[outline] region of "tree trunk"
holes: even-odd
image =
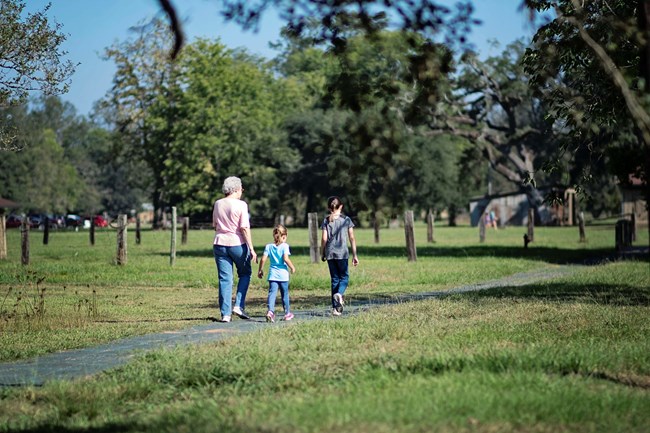
[[[552,221],[552,217],[547,207],[544,203],[544,199],[538,189],[529,184],[524,187],[524,193],[526,194],[530,208],[534,209],[534,216],[536,221],[541,225],[549,225]]]
[[[163,194],[157,186],[153,199],[154,212],[153,219],[153,229],[158,229],[163,228],[164,212],[164,203]]]
[[[380,242],[380,221],[378,217],[378,211],[374,210],[376,211],[373,211],[373,220],[374,238],[374,242],[377,244],[381,243]]]
[[[640,54],[640,77],[644,79],[645,85],[644,90],[646,94],[650,93],[650,39],[648,36],[650,33],[650,1],[646,0],[637,0],[637,8],[638,12],[637,19],[638,26],[641,34],[645,36],[643,45]],[[647,227],[649,235],[649,247],[650,245],[650,181],[646,178],[645,191],[647,219]],[[645,161],[644,161],[646,177],[650,175],[650,143],[645,139],[643,134],[640,135],[645,142]]]

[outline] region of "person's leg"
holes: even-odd
[[[331,279],[331,284],[332,306],[334,309],[337,305],[334,299],[334,294],[338,293],[338,290],[340,281],[339,277],[337,264],[337,260],[331,259],[327,261]]]
[[[348,286],[349,282],[349,274],[348,259],[338,260],[337,266],[338,270],[339,280],[338,293],[343,296]]]
[[[276,281],[269,281],[269,290],[268,294],[267,303],[268,311],[274,312],[275,308],[276,298],[279,285],[280,284]]]
[[[245,299],[249,286],[252,273],[251,258],[249,253],[248,246],[244,244],[244,245],[233,247],[229,247],[230,256],[232,259],[237,269],[238,280],[236,297],[235,300],[235,306],[240,307],[242,311],[245,310]]]
[[[227,316],[231,316],[232,312],[231,311],[232,307],[231,303],[233,279],[233,263],[227,251],[227,247],[215,245],[213,248],[213,252],[217,268],[219,280],[219,304],[222,317]]]
[[[289,284],[288,280],[283,282],[278,282],[282,297],[282,301],[285,315],[286,315],[291,312],[290,311],[289,288]]]

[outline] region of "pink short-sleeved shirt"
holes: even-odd
[[[214,241],[214,245],[227,246],[237,246],[245,244],[246,241],[239,228],[250,228],[248,208],[246,202],[235,198],[222,198],[215,202],[213,210],[213,225],[216,231]]]

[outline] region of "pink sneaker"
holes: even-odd
[[[275,316],[273,312],[272,311],[268,311],[266,315],[266,321],[272,323],[276,322],[275,321]]]
[[[285,313],[283,321],[289,321],[293,319],[294,318],[294,314],[290,312],[286,314]]]

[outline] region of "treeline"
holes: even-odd
[[[176,205],[180,214],[208,221],[214,200],[221,196],[222,179],[233,174],[242,177],[252,216],[273,219],[280,215],[292,215],[296,223],[305,224],[307,212],[322,211],[327,197],[335,193],[345,197],[347,211],[364,223],[382,222],[406,209],[448,211],[452,225],[455,216],[466,208],[468,197],[485,194],[489,181],[494,191],[524,190],[535,207],[542,209],[544,202],[537,185],[574,184],[589,166],[593,190],[585,206],[595,214],[616,210],[618,196],[612,176],[607,173],[605,159],[594,162],[588,154],[556,154],[562,147],[542,101],[530,89],[522,61],[526,49],[521,42],[506,48],[502,55],[484,60],[472,55],[459,60],[445,47],[412,33],[383,31],[366,38],[350,30],[345,49],[314,45],[308,36],[297,37],[287,30],[277,46],[278,56],[270,61],[228,48],[217,41],[197,40],[186,46],[173,63],[168,57],[173,41],[164,22],[154,21],[135,30],[133,37],[106,49],[105,58],[117,66],[112,88],[95,106],[90,118],[77,115],[73,106],[55,97],[44,97],[25,105],[4,109],[1,115],[19,131],[12,151],[3,151],[0,163],[0,196],[20,202],[26,210],[57,213],[130,213],[146,202],[154,203],[156,225],[161,222],[164,210]],[[567,172],[538,169],[550,160],[571,166]]]

